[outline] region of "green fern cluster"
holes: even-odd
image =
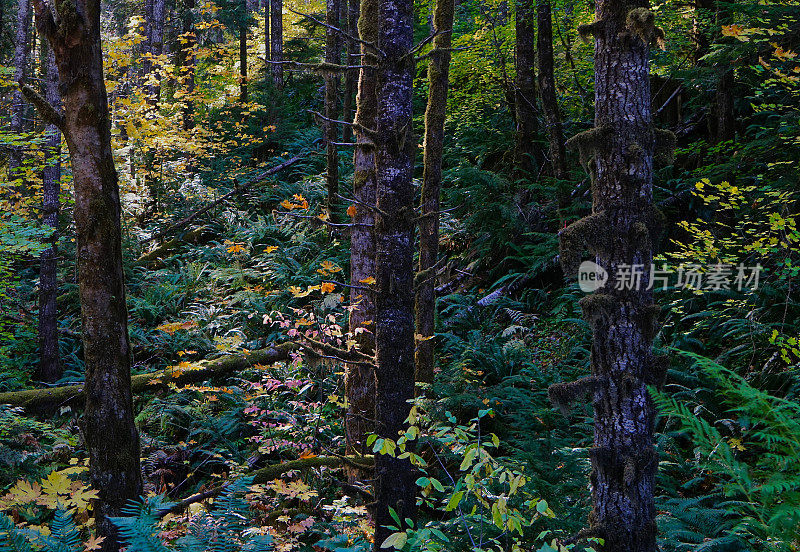
[[[667,427],[688,435],[693,445],[697,476],[715,487],[714,494],[692,499],[695,503],[674,501],[669,508],[669,521],[661,527],[666,531],[673,530],[676,539],[688,536],[684,531],[693,532],[697,535],[727,527],[726,537],[746,542],[752,550],[789,550],[798,537],[800,518],[800,404],[788,398],[777,397],[754,387],[743,377],[712,360],[695,354],[679,351],[694,361],[695,367],[708,381],[708,388],[712,389],[717,403],[695,399],[685,391],[674,396],[655,392],[655,399],[661,414],[668,417]],[[714,521],[703,528],[702,516]],[[703,510],[704,514],[697,516],[697,510]]]
[[[63,509],[58,509],[49,527],[50,535],[31,529],[17,527],[11,518],[6,515],[0,515],[0,552],[32,552],[36,551],[49,552],[81,552],[83,548],[83,543],[78,529],[70,513]]]
[[[214,509],[210,512],[197,515],[190,523],[186,535],[169,545],[163,542],[159,536],[161,530],[159,523],[161,517],[160,513],[173,505],[159,496],[129,506],[123,512],[123,516],[110,519],[117,526],[122,540],[127,543],[127,551],[133,552],[271,552],[273,548],[271,536],[261,534],[249,526],[249,506],[244,496],[252,482],[252,478],[244,478],[236,481],[229,486],[224,494],[216,500]]]

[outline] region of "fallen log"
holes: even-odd
[[[332,467],[344,464],[355,466],[363,470],[370,470],[374,465],[374,457],[357,455],[345,456],[336,455],[332,456],[302,458],[268,466],[255,471],[251,474],[254,484],[261,484],[269,482],[288,472],[301,469],[321,467]],[[190,496],[158,512],[162,517],[170,513],[177,513],[182,511],[190,505],[219,495],[229,486],[230,482],[225,483]]]
[[[184,227],[222,202],[237,194],[241,193],[247,190],[255,184],[262,181],[271,176],[303,159],[307,154],[299,154],[268,170],[249,180],[243,184],[235,187],[229,192],[218,198],[204,207],[175,223],[170,225],[162,231],[148,238],[142,240],[138,243],[143,244],[157,240],[179,229]]]
[[[148,266],[152,268],[163,268],[164,264],[164,258],[169,256],[175,252],[183,244],[199,245],[210,241],[215,237],[215,233],[206,227],[201,227],[186,232],[181,236],[166,241],[152,250],[144,254],[136,260],[136,265],[141,265]]]
[[[150,373],[131,376],[131,388],[133,393],[167,388],[169,384],[179,385],[199,382],[234,373],[258,364],[268,365],[277,362],[288,360],[291,352],[298,348],[292,343],[283,343],[275,346],[243,353],[227,355],[216,359],[199,361],[184,369],[170,368]],[[25,390],[0,393],[0,404],[5,404],[30,408],[48,405],[64,405],[83,396],[83,384]]]

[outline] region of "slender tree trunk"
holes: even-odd
[[[376,255],[376,432],[379,437],[396,440],[406,425],[409,409],[408,400],[414,396],[414,344],[413,189],[412,181],[415,147],[412,116],[413,79],[415,67],[412,51],[413,41],[413,2],[409,0],[379,0],[378,46],[384,55],[378,66],[376,136],[377,213],[375,225]],[[375,463],[375,532],[374,551],[381,551],[380,546],[392,532],[387,526],[394,523],[389,513],[391,506],[402,519],[416,519],[416,497],[415,470],[408,460],[385,454],[378,454]]]
[[[349,69],[345,74],[345,80],[343,104],[343,120],[348,121],[353,120],[353,103],[358,75],[358,69]],[[342,19],[347,22],[347,32],[352,35],[357,35],[358,17],[360,6],[359,0],[342,0],[343,6],[346,6],[346,16]],[[345,65],[360,65],[359,59],[357,55],[359,51],[358,43],[354,40],[346,40]],[[352,128],[347,125],[343,129],[343,142],[350,142],[352,139]]]
[[[193,97],[195,86],[195,65],[196,61],[194,49],[196,42],[194,30],[194,16],[195,0],[183,0],[181,16],[182,22],[182,34],[179,40],[179,84],[182,88],[184,93],[182,100],[182,122],[184,130],[191,130],[194,126],[194,101]]]
[[[535,150],[535,140],[538,128],[536,101],[536,77],[535,73],[536,53],[535,48],[536,44],[535,23],[536,16],[533,0],[517,0],[515,24],[516,28],[516,74],[514,103],[516,115],[516,131],[515,164],[518,169],[532,173],[536,169]]]
[[[14,56],[15,82],[24,82],[28,73],[29,53],[30,21],[31,13],[29,0],[17,0],[17,23]],[[15,134],[22,134],[26,107],[21,91],[16,88],[13,94],[10,121],[10,131]],[[12,146],[8,169],[8,180],[12,181],[22,177],[20,171],[23,155],[23,148],[19,146]],[[19,190],[25,186],[16,185]]]
[[[60,185],[61,171],[60,160],[61,132],[55,125],[49,124],[46,130],[46,141],[43,149],[46,159],[46,165],[42,172],[43,218],[44,225],[52,229],[52,233],[47,240],[49,247],[41,253],[39,296],[39,333],[40,359],[37,374],[38,379],[48,382],[54,382],[60,379],[62,375],[59,351],[58,334],[58,321],[56,300],[58,293],[57,270],[57,251]],[[45,79],[45,98],[52,106],[60,106],[60,96],[58,88],[58,75],[53,52],[43,44],[42,46],[47,52],[47,61]]]
[[[268,61],[272,61],[272,57],[270,33],[270,4],[269,0],[263,0],[264,14],[265,42],[265,59]],[[272,66],[267,62],[266,73],[268,76],[272,71]]]
[[[374,352],[375,304],[368,280],[375,277],[375,259],[374,212],[365,206],[376,204],[376,177],[374,144],[371,136],[356,128],[356,146],[353,160],[354,170],[353,197],[358,203],[351,207],[356,210],[352,217],[351,240],[351,304],[355,306],[350,313],[349,326],[362,352],[369,355]],[[367,453],[366,438],[374,430],[375,410],[375,373],[373,367],[365,364],[348,364],[346,370],[346,393],[348,408],[345,424],[348,452],[363,454]],[[375,68],[361,68],[359,77],[355,119],[360,128],[374,129],[377,111],[377,74]],[[378,0],[361,0],[358,26],[360,39],[377,44]],[[361,52],[363,56],[361,65],[377,66],[377,60],[368,46],[362,45]],[[351,480],[359,474],[351,473]]]
[[[271,0],[271,38],[271,59],[275,62],[281,62],[284,60],[283,55],[283,21],[282,17],[283,7],[283,0]],[[282,89],[284,84],[284,76],[283,65],[280,63],[273,63],[272,68],[273,81],[277,89]]]
[[[248,54],[247,50],[248,12],[247,1],[243,0],[243,18],[239,27],[239,52],[240,74],[240,94],[239,101],[242,105],[248,102]]]
[[[337,201],[339,172],[338,167],[338,152],[335,143],[338,139],[338,131],[336,123],[326,121],[324,125],[326,148],[326,159],[327,213],[332,221],[335,217]],[[325,85],[325,95],[324,106],[325,116],[330,119],[337,119],[338,89],[338,73],[330,71],[325,73],[324,79]],[[341,64],[341,41],[338,33],[330,28],[326,28],[326,43],[325,60],[327,64],[337,65]],[[340,3],[345,0],[326,0],[326,22],[330,27],[339,28],[340,22],[339,18],[341,9]]]
[[[165,6],[165,0],[148,0],[146,10],[147,48],[144,59],[144,73],[146,81],[145,87],[148,97],[148,101],[155,105],[158,101],[160,93],[160,77],[153,74],[156,69],[156,60],[163,52],[163,42],[165,18],[166,11]]]
[[[589,534],[604,539],[603,552],[652,552],[656,550],[656,528],[653,495],[657,462],[653,434],[654,408],[646,385],[659,383],[665,368],[663,358],[656,358],[651,350],[658,310],[647,287],[652,261],[652,242],[657,231],[659,217],[652,204],[653,161],[657,138],[664,133],[656,132],[652,126],[649,69],[649,44],[657,33],[647,0],[602,1],[596,3],[596,22],[583,29],[595,36],[595,128],[571,139],[592,173],[593,214],[573,224],[561,233],[561,257],[566,275],[576,273],[584,243],[595,256],[596,263],[608,273],[608,283],[580,302],[584,313],[593,328],[592,375],[577,382],[551,386],[550,396],[557,405],[580,401],[587,394],[593,397],[594,417],[594,447],[590,450],[592,503]],[[641,286],[626,276],[626,267],[641,274]]]
[[[556,93],[553,63],[553,46],[551,5],[549,0],[538,0],[537,9],[537,20],[538,64],[539,68],[538,79],[543,114],[548,133],[550,162],[553,175],[557,180],[563,180],[567,178],[567,174],[563,130]]]
[[[433,29],[435,36],[428,70],[429,92],[425,116],[424,165],[420,204],[421,218],[418,225],[420,234],[419,279],[415,301],[416,321],[416,333],[422,338],[417,344],[415,357],[416,381],[431,384],[434,379],[434,342],[436,303],[435,284],[435,266],[438,259],[439,237],[439,205],[442,177],[442,163],[444,131],[448,92],[451,39],[454,15],[454,0],[437,0],[433,16]]]
[[[134,420],[131,392],[130,357],[122,257],[119,190],[111,143],[109,111],[103,73],[101,41],[100,4],[97,0],[80,0],[59,3],[57,24],[49,4],[42,0],[34,0],[40,32],[47,37],[55,55],[64,109],[63,119],[49,115],[62,128],[70,153],[74,186],[74,215],[77,238],[77,255],[84,355],[86,370],[84,390],[86,397],[83,432],[90,461],[89,476],[91,485],[100,492],[94,504],[97,534],[106,538],[99,549],[103,552],[116,552],[119,548],[116,530],[107,517],[119,515],[126,501],[140,497],[142,490],[139,439]],[[50,112],[43,102],[36,102],[41,111]]]

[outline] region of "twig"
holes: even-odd
[[[363,40],[356,36],[350,34],[337,27],[328,24],[306,13],[296,11],[288,7],[287,10],[302,17],[305,17],[326,28],[330,29],[355,42],[366,46],[372,49],[382,57],[384,57],[385,53],[377,47],[375,43]]]

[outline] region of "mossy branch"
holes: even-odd
[[[63,132],[65,127],[65,121],[64,117],[55,106],[51,104],[37,92],[32,88],[24,83],[20,82],[19,87],[23,95],[30,103],[34,105],[38,113],[46,123],[54,125]]]

